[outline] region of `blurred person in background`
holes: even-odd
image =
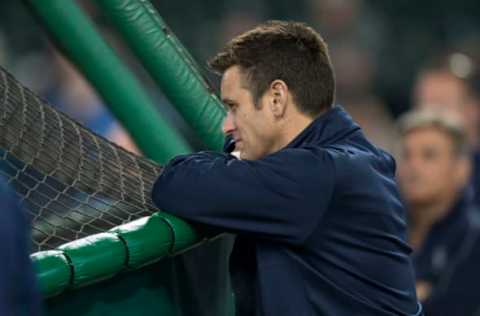
[[[396,136],[394,127],[394,121],[389,110],[381,99],[374,94],[373,89],[373,81],[375,65],[367,52],[359,47],[345,44],[344,45],[334,48],[335,54],[332,59],[336,66],[337,98],[337,102],[343,106],[357,123],[358,123],[369,140],[377,146],[390,152],[393,152]]]
[[[478,209],[473,202],[471,191],[467,190],[472,164],[467,134],[459,119],[437,111],[423,110],[408,113],[400,119],[399,128],[401,135],[398,179],[409,219],[409,241],[414,250],[413,256],[416,275],[417,294],[425,308],[425,314],[430,316],[451,315],[473,316],[480,311],[478,288],[480,277],[478,270],[480,263],[480,225]]]
[[[5,316],[36,316],[41,315],[41,303],[39,294],[37,288],[36,280],[31,261],[29,256],[30,250],[30,238],[29,227],[26,214],[20,206],[13,191],[9,188],[5,179],[0,176],[0,251],[2,259],[0,261],[0,315]]]
[[[423,109],[427,109],[440,112],[456,117],[462,121],[464,125],[469,145],[472,150],[473,164],[472,178],[471,185],[474,192],[474,197],[476,204],[480,203],[480,100],[478,86],[478,73],[473,59],[466,55],[461,53],[455,53],[436,58],[421,69],[417,77],[414,87],[413,103],[415,108]]]
[[[69,61],[53,48],[51,46],[52,59],[52,63],[54,70],[53,76],[55,80],[47,91],[44,92],[44,96],[54,107],[63,112],[94,132],[104,137],[122,147],[134,153],[138,153],[138,149],[124,128],[120,125],[89,84],[81,75],[70,63]]]
[[[439,57],[432,60],[419,71],[414,88],[414,94],[413,99],[415,108],[428,109],[442,112],[446,112],[460,117],[465,125],[469,143],[475,149],[479,147],[480,127],[480,118],[479,91],[476,91],[475,82],[477,79],[474,61],[467,55],[460,53],[454,53],[449,55]]]
[[[328,41],[333,63],[336,65],[335,72],[337,88],[336,100],[338,104],[342,105],[360,126],[368,139],[381,148],[391,152],[396,138],[393,119],[389,109],[381,98],[375,94],[375,80],[378,70],[378,61],[381,48],[384,42],[383,22],[369,6],[367,1],[361,0],[328,0],[322,1],[308,0],[307,3],[309,15],[308,19],[319,29]]]

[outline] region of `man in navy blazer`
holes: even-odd
[[[416,298],[414,278],[410,256],[411,250],[406,241],[405,212],[399,198],[394,178],[395,162],[391,156],[371,144],[364,136],[360,128],[341,107],[334,106],[335,84],[333,70],[326,45],[318,33],[304,24],[295,22],[269,21],[233,39],[210,62],[210,67],[222,75],[221,97],[228,110],[223,127],[237,156],[227,153],[203,152],[176,157],[165,168],[154,185],[152,197],[158,207],[190,221],[237,234],[237,238],[230,259],[230,269],[236,301],[237,315],[299,316],[308,315],[348,316],[359,315],[422,315],[422,309]]]

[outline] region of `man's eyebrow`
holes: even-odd
[[[224,106],[230,107],[237,104],[237,102],[231,99],[227,98],[222,98],[223,105],[224,104],[226,105]]]

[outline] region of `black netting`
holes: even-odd
[[[155,209],[150,197],[150,192],[153,182],[162,168],[156,163],[128,152],[90,131],[62,113],[56,110],[19,83],[4,69],[0,67],[0,174],[6,177],[16,190],[32,216],[34,251],[51,249],[67,242],[95,233],[101,232],[118,225],[152,213]]]

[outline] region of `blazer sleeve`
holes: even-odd
[[[154,185],[152,195],[153,202],[161,209],[185,219],[219,228],[228,232],[254,234],[261,237],[294,244],[301,244],[315,228],[329,205],[335,183],[334,166],[331,156],[325,150],[293,149],[285,149],[261,159],[252,161],[236,159],[233,155],[209,152],[204,152],[176,157],[166,166]]]
[[[13,191],[8,187],[5,179],[0,176],[0,241],[1,239],[0,251],[2,255],[0,266],[0,315],[27,315],[36,316],[41,315],[41,305],[40,294],[38,293],[35,274],[29,255],[30,245],[30,239],[29,228],[27,218],[23,208],[21,208]]]

